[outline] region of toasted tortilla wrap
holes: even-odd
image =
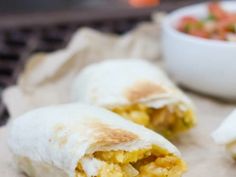
[[[65,105],[43,108],[29,112],[12,121],[9,126],[9,146],[15,157],[21,170],[31,177],[112,177],[161,177],[165,176],[172,177],[180,177],[186,168],[185,164],[181,159],[179,151],[167,140],[160,135],[142,126],[133,123],[122,118],[118,115],[104,109],[80,104],[70,104]]]
[[[220,145],[225,145],[229,153],[236,159],[236,110],[234,110],[221,124],[218,129],[214,132],[213,132],[212,136],[215,142]]]
[[[82,70],[80,74],[75,79],[71,91],[71,100],[84,102],[98,106],[101,106],[111,110],[134,122],[155,130],[166,136],[172,136],[189,129],[195,125],[195,117],[192,103],[167,77],[157,66],[140,59],[132,59],[128,60],[120,59],[115,60],[110,60],[91,65]]]

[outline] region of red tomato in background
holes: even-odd
[[[193,29],[195,30],[190,30],[189,34],[197,37],[205,38],[209,38],[209,33],[203,30],[197,30]]]
[[[230,15],[217,3],[210,3],[208,6],[209,13],[215,18],[218,20],[222,20],[228,17]]]
[[[129,0],[130,5],[132,5],[134,7],[148,7],[158,5],[160,2],[160,0]]]
[[[178,29],[179,30],[183,32],[187,32],[186,30],[186,26],[187,27],[191,28],[189,30],[192,28],[194,28],[198,27],[198,26],[200,22],[197,18],[190,16],[186,16],[182,18],[181,19],[177,27]]]
[[[209,3],[208,6],[209,15],[204,18],[199,19],[195,17],[191,16],[186,16],[180,19],[178,24],[176,28],[181,32],[195,36],[203,38],[222,40],[229,40],[229,35],[233,36],[235,35],[236,37],[236,13],[224,10],[223,7],[221,7],[219,3],[213,3]]]

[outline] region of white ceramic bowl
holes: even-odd
[[[163,53],[167,69],[170,73],[176,79],[177,83],[184,85],[186,87],[202,93],[226,99],[231,100],[236,100],[236,43],[223,41],[219,41],[204,39],[192,36],[179,32],[175,28],[177,23],[183,16],[190,15],[198,17],[203,17],[207,15],[207,5],[206,3],[185,7],[175,11],[168,15],[162,24],[163,30],[162,42],[163,46]],[[236,12],[236,1],[232,2],[224,2],[220,4],[227,10]]]

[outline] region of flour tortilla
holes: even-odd
[[[8,143],[11,150],[15,156],[19,164],[19,167],[30,176],[39,177],[47,176],[48,177],[75,177],[75,169],[79,161],[87,154],[91,154],[97,151],[121,150],[130,151],[150,147],[154,145],[166,150],[170,153],[180,156],[179,152],[174,145],[160,135],[153,132],[152,131],[128,121],[113,113],[104,109],[86,105],[78,104],[69,104],[67,105],[55,106],[37,109],[26,114],[12,121],[9,126],[9,136]],[[87,163],[87,174],[91,174],[96,175],[97,161],[90,161]]]
[[[213,133],[212,136],[215,142],[220,145],[225,145],[226,147],[226,148],[235,159],[236,155],[236,119],[236,110],[234,110],[221,124]]]
[[[132,59],[128,60],[120,59],[111,59],[106,61],[101,62],[85,67],[75,79],[72,86],[71,93],[71,100],[78,101],[109,108],[140,103],[142,103],[152,108],[160,108],[166,106],[170,106],[177,103],[181,103],[180,109],[186,110],[195,109],[190,99],[181,92],[169,79],[158,66],[150,63],[143,59]]]
[[[212,135],[216,143],[221,144],[228,144],[234,141],[236,141],[236,128],[235,130],[236,124],[236,110],[234,110],[221,124],[214,132]]]

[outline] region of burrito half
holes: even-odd
[[[27,113],[11,122],[9,133],[9,146],[15,157],[21,170],[31,177],[180,177],[186,168],[185,164],[181,159],[179,152],[171,143],[161,136],[142,126],[133,123],[122,118],[116,114],[104,109],[80,104],[72,104],[43,108]]]
[[[220,145],[225,145],[227,150],[232,156],[232,157],[236,159],[236,110],[235,110],[224,120],[218,129],[214,132],[213,132],[212,136],[215,142]]]
[[[134,122],[145,126],[154,130],[168,137],[172,136],[189,129],[195,125],[195,116],[193,112],[193,107],[191,101],[172,83],[158,67],[143,60],[135,59],[117,59],[115,60],[110,60],[88,66],[78,75],[73,84],[71,94],[71,99],[75,101],[80,101],[99,106],[101,106],[113,111]]]

